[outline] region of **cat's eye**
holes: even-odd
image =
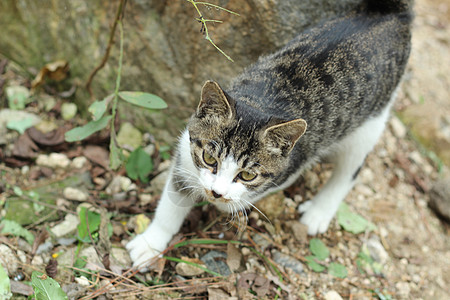
[[[217,165],[217,160],[207,152],[205,150],[203,153],[203,159],[205,163],[209,166],[214,167]]]
[[[243,171],[238,174],[238,176],[239,178],[245,181],[251,181],[255,179],[257,175],[255,173],[251,173],[246,171]]]

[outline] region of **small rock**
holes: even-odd
[[[188,276],[190,277],[199,275],[204,273],[205,271],[195,266],[182,262],[181,262],[176,265],[176,273],[182,276]],[[184,257],[183,260],[184,260],[195,263],[201,265],[205,267],[204,263],[201,261],[197,259],[193,259]]]
[[[72,168],[79,169],[83,168],[87,163],[88,161],[86,157],[80,156],[82,157],[76,157],[72,160],[71,165]]]
[[[450,177],[449,177],[436,182],[435,182],[429,192],[430,200],[429,205],[432,210],[448,222],[450,222]]]
[[[210,251],[201,258],[201,261],[203,261],[208,269],[224,276],[227,276],[231,274],[231,272],[228,266],[225,261],[227,257],[226,253],[217,251]]]
[[[406,282],[397,282],[395,286],[397,290],[400,297],[400,298],[405,299],[409,298],[410,291],[410,287],[408,283]]]
[[[49,240],[47,240],[47,241],[39,245],[36,251],[36,254],[39,255],[43,253],[47,253],[48,252],[54,247],[53,243]]]
[[[76,104],[72,103],[63,103],[61,106],[61,115],[64,120],[69,120],[75,117],[75,116],[77,112],[77,108]]]
[[[69,234],[76,231],[77,227],[79,223],[79,218],[76,216],[71,214],[67,214],[63,222],[60,223],[50,229],[53,234],[58,238],[60,238]]]
[[[260,246],[262,251],[264,251],[270,244],[268,240],[261,235],[259,234],[255,234],[253,237],[253,241],[258,245]]]
[[[403,138],[406,136],[407,130],[405,126],[398,118],[394,117],[390,119],[390,126],[392,130],[394,135],[399,138]]]
[[[166,170],[155,177],[151,182],[151,186],[153,189],[155,194],[161,194],[164,188],[167,178],[169,174],[169,170]]]
[[[388,261],[389,257],[388,253],[386,251],[377,236],[372,236],[367,242],[366,244],[370,254],[373,259],[378,262],[382,264],[384,264]]]
[[[66,155],[59,153],[52,153],[49,155],[42,155],[44,154],[38,155],[38,156],[36,160],[36,164],[40,166],[44,166],[52,168],[65,168],[70,165],[70,160]]]
[[[132,181],[128,177],[120,176],[115,176],[111,182],[105,190],[107,194],[112,195],[119,193],[124,191],[124,192],[128,191],[132,186],[133,188]]]
[[[328,291],[324,296],[324,299],[327,300],[343,300],[343,299],[336,291],[332,290]]]
[[[111,250],[112,262],[115,264],[120,266],[124,268],[128,268],[131,266],[132,262],[127,250],[123,248],[112,247]]]
[[[56,129],[58,129],[59,126],[55,123],[51,121],[42,120],[39,124],[35,125],[35,128],[39,131],[43,133],[48,133]]]
[[[118,144],[126,148],[135,149],[142,145],[141,144],[143,139],[143,136],[141,132],[130,123],[126,122],[127,123],[122,124],[119,131],[117,136],[117,140]]]
[[[152,195],[150,194],[140,194],[138,197],[141,205],[144,206],[145,206],[151,203],[153,199]]]
[[[69,200],[79,201],[82,202],[87,200],[88,199],[88,195],[84,192],[76,188],[70,187],[66,187],[63,192],[64,199],[65,198]]]
[[[12,249],[11,249],[7,246],[1,243],[0,248],[0,263],[7,272],[9,277],[11,277],[17,272],[18,268],[17,260]]]
[[[273,260],[277,263],[286,268],[288,268],[292,269],[295,273],[300,274],[304,273],[303,272],[303,265],[301,262],[294,258],[288,255],[282,253],[276,250],[272,251],[273,256]]]
[[[294,236],[296,240],[303,243],[303,242],[307,241],[307,233],[308,227],[298,221],[295,221],[291,223],[291,229]]]
[[[76,277],[75,280],[78,284],[82,286],[86,286],[86,287],[91,285],[91,284],[88,279],[84,276],[79,276],[81,277]]]
[[[261,211],[263,213],[270,219],[274,219],[276,218],[283,212],[284,208],[283,201],[284,203],[284,195],[282,191],[275,193],[268,196],[259,201],[256,205]]]

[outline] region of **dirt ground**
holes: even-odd
[[[23,285],[22,280],[30,280],[31,271],[51,272],[72,299],[208,299],[450,299],[450,226],[438,218],[428,206],[430,200],[429,191],[436,181],[450,175],[448,167],[433,160],[433,156],[411,137],[409,129],[396,116],[414,106],[420,107],[422,120],[432,120],[450,115],[450,75],[448,69],[450,65],[450,3],[442,0],[416,0],[416,18],[413,30],[413,48],[410,61],[394,112],[380,141],[368,157],[355,186],[346,199],[349,209],[375,224],[376,230],[355,234],[343,229],[337,219],[333,220],[327,233],[317,236],[329,250],[329,255],[320,263],[327,268],[335,262],[345,266],[347,274],[341,278],[328,271],[314,272],[307,264],[311,239],[299,221],[298,204],[314,195],[331,173],[331,166],[324,164],[316,166],[290,188],[261,201],[257,206],[270,220],[255,212],[249,213],[249,226],[239,234],[233,224],[227,223],[228,217],[220,215],[210,206],[202,206],[195,209],[185,223],[181,239],[235,240],[239,243],[224,245],[215,242],[172,247],[166,254],[169,258],[161,263],[156,271],[141,275],[127,271],[130,263],[124,246],[142,220],[156,205],[161,186],[160,177],[155,177],[149,186],[137,184],[130,190],[119,190],[116,196],[106,189],[113,177],[101,164],[80,148],[59,150],[73,161],[78,157],[86,156],[88,162],[76,171],[50,168],[35,179],[29,179],[40,167],[34,164],[20,168],[13,168],[0,161],[2,180],[0,187],[1,217],[7,216],[6,200],[14,195],[9,187],[20,186],[24,191],[58,181],[76,173],[87,171],[94,184],[86,185],[88,198],[77,202],[60,197],[55,204],[58,212],[51,222],[44,217],[25,227],[37,236],[43,231],[52,230],[87,203],[99,211],[104,208],[113,213],[111,219],[113,232],[109,241],[100,239],[95,248],[88,242],[78,243],[73,241],[66,244],[52,236],[46,236],[32,246],[12,235],[1,235],[0,260],[7,263],[16,299],[23,299],[30,294],[30,289]],[[116,259],[109,270],[98,257],[101,246]],[[73,266],[77,256],[87,256],[87,273],[74,272]],[[176,259],[197,263],[224,276],[215,277],[203,270],[189,268]],[[8,153],[8,145],[0,146],[0,156]],[[167,168],[168,160],[158,166],[161,171]],[[36,251],[41,244],[46,244],[46,250]],[[364,252],[370,257],[364,259]]]

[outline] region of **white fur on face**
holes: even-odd
[[[238,181],[234,181],[240,170],[238,165],[232,156],[229,156],[222,161],[216,174],[214,174],[208,169],[201,169],[199,179],[200,182],[208,193],[213,191],[218,194],[222,195],[222,197],[217,199],[212,199],[208,197],[219,209],[227,211],[236,210],[234,207],[240,208],[243,204],[241,204],[246,197],[248,192],[244,184]]]

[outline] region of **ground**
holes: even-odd
[[[14,219],[36,238],[30,243],[24,241],[30,237],[22,232],[1,233],[0,262],[9,273],[15,298],[25,298],[32,290],[22,282],[30,280],[32,271],[41,271],[55,278],[72,299],[117,299],[122,298],[165,299],[169,298],[214,299],[341,299],[450,299],[450,252],[449,225],[437,217],[429,207],[430,190],[434,182],[449,175],[448,168],[440,163],[410,130],[415,126],[403,125],[404,112],[418,106],[423,120],[431,121],[450,115],[448,57],[450,40],[448,20],[450,16],[450,4],[436,0],[417,0],[412,55],[393,114],[381,139],[367,159],[354,188],[346,199],[350,211],[356,213],[367,230],[356,234],[344,226],[345,220],[335,219],[326,233],[313,238],[307,236],[296,209],[299,203],[314,195],[330,174],[332,166],[324,164],[314,167],[289,189],[271,196],[259,203],[258,207],[268,218],[254,211],[249,214],[249,222],[242,232],[238,231],[239,224],[228,223],[229,217],[220,214],[208,205],[196,207],[184,224],[182,233],[173,242],[154,272],[139,274],[128,270],[130,261],[123,247],[151,216],[159,197],[165,171],[170,161],[156,142],[149,137],[143,139],[155,162],[154,178],[149,185],[127,179],[124,170],[114,173],[108,170],[105,137],[101,134],[83,144],[46,143],[53,138],[38,136],[29,131],[23,135],[10,131],[3,136],[4,142],[0,146],[0,205],[2,219]],[[43,104],[31,103],[24,111],[37,114],[62,128],[69,122],[61,119],[60,103],[47,112]],[[0,82],[27,86],[27,81],[18,76],[12,67],[7,66],[4,73],[0,72]],[[93,233],[82,238],[75,225],[87,219]],[[47,156],[29,160],[17,159],[22,155],[32,157],[38,154],[61,153],[66,156],[52,156],[50,161],[60,161],[59,165],[50,163]],[[313,253],[324,270],[320,271],[309,262]],[[87,207],[95,213],[85,216],[80,207]],[[57,131],[52,136],[56,141],[63,131]],[[35,144],[22,140],[29,135]],[[333,271],[337,263],[346,268]],[[103,220],[109,220],[112,231],[108,234],[108,224]],[[330,254],[319,257],[327,248]],[[17,147],[25,151],[17,156]],[[30,208],[32,213],[19,213]],[[222,244],[229,239],[236,242]]]

